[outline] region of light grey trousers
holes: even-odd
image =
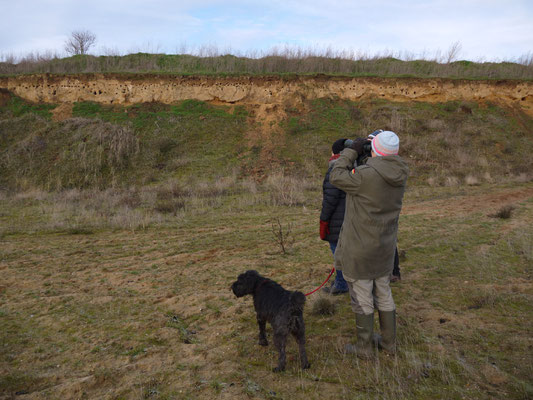
[[[395,311],[395,305],[390,286],[390,278],[388,274],[386,276],[378,278],[374,280],[347,280],[351,299],[352,310],[357,314],[369,314],[373,313],[376,307],[379,311]]]

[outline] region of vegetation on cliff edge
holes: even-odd
[[[294,52],[287,51],[270,54],[259,58],[228,55],[157,54],[139,53],[120,56],[116,55],[102,56],[80,55],[63,58],[56,56],[29,55],[20,60],[9,58],[0,63],[0,74],[7,75],[48,73],[59,74],[124,72],[137,73],[208,74],[229,75],[319,74],[351,76],[372,76],[391,77],[406,76],[427,78],[431,77],[473,79],[533,79],[533,58],[529,55],[515,62],[476,62],[464,60],[411,59],[404,60],[389,56],[366,57],[353,55],[315,54],[307,52]]]

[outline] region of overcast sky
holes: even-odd
[[[328,0],[269,0],[265,1],[225,0],[92,0],[88,1],[62,0],[0,0],[1,21],[0,28],[0,57],[11,55],[19,56],[32,52],[43,53],[50,50],[64,56],[64,42],[73,30],[88,30],[97,35],[97,43],[90,52],[94,54],[123,54],[142,51],[147,52],[176,53],[196,51],[211,46],[221,51],[245,55],[287,45],[291,47],[358,51],[371,55],[390,52],[430,57],[440,50],[444,54],[455,41],[461,44],[459,58],[477,61],[515,60],[524,55],[533,53],[533,0]]]

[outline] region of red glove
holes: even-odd
[[[329,222],[320,220],[320,237],[322,240],[326,240],[326,236],[330,233],[329,226]]]

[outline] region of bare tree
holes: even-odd
[[[69,54],[74,55],[83,55],[87,53],[91,46],[95,45],[96,39],[96,35],[91,32],[87,30],[78,30],[72,32],[70,38],[67,39],[65,43],[65,49]]]
[[[445,56],[446,60],[446,63],[449,64],[457,60],[458,56],[462,49],[462,45],[459,41],[455,41],[450,47],[447,52]]]

